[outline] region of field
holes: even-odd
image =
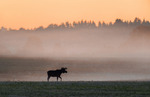
[[[128,82],[122,82],[116,81],[110,82],[112,81],[100,82],[93,81],[87,82],[89,81],[84,82],[80,81],[78,82],[0,82],[0,97],[150,97],[150,82]]]

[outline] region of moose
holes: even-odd
[[[61,74],[63,73],[67,73],[66,69],[68,69],[63,67],[61,68],[62,69],[52,70],[47,71],[47,76],[48,74],[47,81],[49,81],[50,77],[57,77],[57,82],[59,77],[60,78],[62,82]]]

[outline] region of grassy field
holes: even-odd
[[[84,82],[80,81],[82,82],[0,82],[0,97],[150,97],[150,82],[97,82],[93,81],[89,82]]]

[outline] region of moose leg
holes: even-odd
[[[49,81],[50,77],[49,75],[47,78],[47,81]]]
[[[62,79],[63,78],[59,77],[61,80],[62,82]]]
[[[58,80],[59,76],[58,78],[57,76],[57,82]]]

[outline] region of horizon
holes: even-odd
[[[32,30],[30,31],[35,30],[40,29],[38,28],[45,30],[43,29],[47,29],[50,25],[54,25],[52,26],[56,25],[58,27],[54,28],[56,27],[53,28],[56,29],[60,27],[68,28],[67,25],[69,25],[69,27],[74,28],[75,28],[74,23],[77,25],[81,26],[82,29],[82,25],[79,25],[83,23],[83,24],[90,24],[94,23],[94,26],[98,28],[98,27],[109,26],[114,26],[116,22],[117,23],[124,23],[128,25],[130,25],[130,23],[134,25],[136,27],[139,25],[139,26],[141,25],[146,26],[150,26],[150,21],[145,19],[140,19],[142,18],[135,17],[133,21],[129,20],[128,22],[128,20],[124,20],[119,18],[116,18],[114,22],[109,22],[107,23],[103,21],[100,21],[96,22],[91,20],[89,21],[86,20],[74,21],[71,23],[67,21],[60,24],[53,24],[51,23],[45,27],[41,25],[42,26],[31,28],[32,29],[27,29],[23,27],[17,28],[19,29],[7,28],[3,26],[1,26],[0,31],[3,29],[7,30],[8,31],[12,31],[10,30],[15,31],[19,30],[17,31],[22,30]],[[87,25],[85,26],[89,27]],[[138,25],[137,24],[138,22]],[[125,28],[125,25],[124,26]]]
[[[148,0],[97,0],[71,0],[73,1],[67,0],[35,0],[37,1],[31,0],[21,0],[23,1],[15,0],[6,0],[4,1],[0,1],[1,7],[0,12],[1,10],[1,18],[0,27],[2,27],[2,26],[7,28],[18,29],[22,27],[26,29],[31,29],[36,28],[40,26],[47,27],[50,23],[59,25],[64,22],[71,22],[81,20],[85,20],[89,21],[91,20],[96,22],[97,23],[99,21],[107,23],[111,22],[114,23],[116,18],[120,18],[127,21],[133,21],[135,17],[137,17],[143,20],[144,19],[150,21],[150,11],[149,13],[150,5],[150,1]]]

